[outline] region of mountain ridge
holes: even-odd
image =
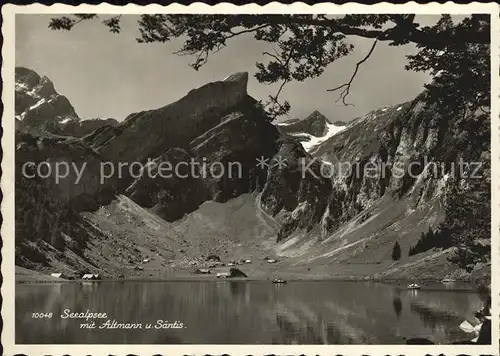
[[[83,173],[79,185],[71,185],[75,178],[73,173],[55,185],[46,180],[30,180],[19,176],[16,188],[16,223],[24,233],[16,237],[16,260],[21,266],[46,271],[55,266],[62,266],[70,271],[90,270],[111,276],[141,274],[132,268],[142,256],[151,255],[150,248],[166,256],[146,269],[154,275],[169,267],[203,265],[202,257],[212,253],[236,259],[246,255],[260,260],[264,254],[282,260],[277,266],[281,272],[302,273],[309,268],[311,275],[411,277],[415,274],[443,276],[459,273],[446,259],[452,249],[434,250],[408,257],[408,250],[429,227],[436,229],[446,216],[447,192],[458,184],[455,178],[450,179],[449,163],[459,158],[478,159],[489,149],[487,144],[471,143],[467,132],[462,129],[464,122],[481,120],[481,114],[474,112],[461,119],[446,117],[425,103],[424,93],[410,102],[373,111],[340,128],[317,111],[307,117],[306,126],[300,126],[272,124],[267,115],[247,92],[248,73],[236,73],[221,81],[212,82],[192,90],[179,100],[163,107],[132,114],[120,123],[104,123],[80,136],[42,134],[20,130],[16,136],[16,164],[19,169],[26,161],[87,162],[90,168]],[[201,167],[196,168],[197,177],[159,177],[161,163],[175,164],[204,159],[206,163],[230,169],[230,162],[240,162],[241,174],[234,177],[200,177]],[[112,176],[103,184],[97,183],[101,162],[147,164],[151,174],[134,177],[130,172],[120,177]],[[396,166],[407,168],[412,161],[421,162],[427,155],[432,162],[448,162],[441,176],[426,178],[427,166],[417,171],[415,177],[396,177]],[[403,250],[401,261],[395,263],[390,256],[394,241],[399,242]],[[353,170],[357,164],[375,164],[374,177]],[[235,208],[245,210],[247,224],[240,225],[231,218]],[[319,136],[310,135],[308,142],[301,140],[296,131],[312,127]],[[210,224],[226,231],[223,238],[217,235],[215,228],[204,234],[201,224]],[[255,276],[270,273],[266,263],[251,267]],[[37,241],[30,230],[43,231],[44,236]],[[329,171],[329,166],[341,168],[343,163],[351,164],[347,169]],[[266,167],[258,167],[258,158],[268,163]],[[143,232],[151,238],[149,242],[141,238]],[[163,228],[172,228],[173,232],[165,234]],[[408,273],[402,266],[413,266]],[[451,120],[458,125],[444,125]]]

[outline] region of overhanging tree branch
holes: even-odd
[[[229,39],[243,34],[248,33],[254,32],[268,27],[272,25],[269,24],[264,24],[266,25],[258,26],[254,28],[243,30],[237,32],[233,32],[231,28],[230,33],[232,33],[224,38]]]
[[[449,13],[441,15],[435,24],[425,26],[418,23],[414,14],[356,14],[337,16],[309,14],[284,15],[146,14],[138,21],[140,36],[137,40],[142,43],[163,42],[180,39],[183,44],[177,54],[195,55],[195,62],[190,65],[196,69],[206,63],[210,55],[224,48],[231,38],[251,34],[255,40],[278,44],[278,50],[263,53],[270,60],[266,63],[256,62],[257,71],[254,76],[259,82],[268,84],[281,83],[279,94],[283,86],[290,82],[297,81],[301,82],[322,75],[326,67],[351,53],[355,46],[347,38],[354,36],[375,40],[369,53],[357,64],[349,82],[327,91],[341,91],[339,99],[346,105],[351,86],[361,66],[371,55],[378,41],[386,41],[391,47],[414,43],[418,50],[417,54],[407,56],[408,62],[404,69],[418,71],[430,71],[433,78],[432,83],[425,86],[431,99],[440,103],[440,108],[445,111],[473,103],[487,105],[489,94],[489,57],[491,20],[489,14],[471,14],[456,22]],[[68,30],[82,21],[96,18],[97,14],[77,14],[52,19],[49,28]],[[102,22],[113,32],[120,32],[119,16]],[[278,102],[276,95],[271,97],[271,102]],[[288,57],[291,48],[296,48]]]
[[[364,58],[358,62],[357,63],[354,72],[351,77],[348,83],[343,84],[335,88],[331,89],[327,89],[327,91],[334,92],[332,91],[337,91],[343,88],[343,89],[337,101],[342,100],[343,104],[346,106],[354,106],[354,104],[348,103],[346,102],[346,98],[349,94],[352,83],[354,79],[358,72],[360,65],[363,63],[370,57],[374,50],[376,46],[378,40],[376,39],[373,43],[371,48],[370,50]]]
[[[386,30],[370,29],[344,24],[335,19],[327,19],[324,17],[314,18],[295,16],[284,19],[280,17],[273,19],[273,24],[295,24],[316,26],[328,28],[336,32],[346,35],[353,35],[366,38],[376,39],[380,41],[399,41],[403,36],[410,42],[420,45],[432,48],[439,48],[453,40],[481,44],[490,44],[490,33],[489,29],[481,30],[466,28],[458,29],[436,33],[435,32],[429,33],[422,28],[420,30],[413,21],[416,16],[410,15],[403,17],[400,15],[394,15],[389,18],[396,26]]]
[[[271,109],[269,111],[271,115],[278,116],[288,114],[290,107],[290,105],[286,100],[283,104],[279,102],[279,97],[284,87],[290,80],[290,70],[289,68],[291,59],[293,55],[295,50],[295,46],[292,46],[289,51],[285,58],[281,59],[275,49],[276,55],[272,54],[268,52],[263,52],[264,55],[269,55],[282,65],[286,73],[282,82],[276,94],[269,96],[269,102],[267,102],[265,106],[271,106]]]

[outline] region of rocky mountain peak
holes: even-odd
[[[293,120],[286,122],[282,123],[279,125],[283,131],[294,136],[306,136],[323,137],[329,133],[329,126],[333,125],[327,117],[317,110],[315,110],[305,118],[301,120]]]
[[[86,120],[81,120],[75,111],[68,98],[58,93],[55,89],[54,83],[46,76],[41,76],[33,70],[23,67],[15,67],[15,100],[16,128],[21,131],[34,133],[36,134],[45,132],[65,136],[81,137],[103,126],[114,126],[119,123],[113,119],[101,119],[97,118]]]
[[[40,82],[41,79],[39,75],[34,71],[30,69],[23,67],[16,67],[15,69],[15,73],[16,83],[20,82],[25,84],[30,87],[33,87]]]
[[[316,109],[304,120],[312,119],[321,120],[325,120],[329,122],[325,115],[323,115],[320,111]]]
[[[240,83],[246,87],[248,82],[249,75],[248,72],[238,72],[233,74],[232,74],[225,78],[224,81],[229,82],[236,82]]]
[[[327,117],[317,110],[314,110],[310,115],[303,120],[304,121],[308,123],[310,125],[314,125],[318,126],[323,127],[323,131],[327,124],[331,124]],[[323,135],[318,135],[321,136]]]
[[[30,102],[33,101],[39,102],[40,100],[49,101],[52,96],[56,96],[60,95],[55,90],[53,82],[46,76],[42,77],[34,71],[30,69],[22,67],[17,67],[15,70],[15,86],[16,94],[22,95],[24,94],[28,100],[24,101],[16,101],[16,112],[23,112],[29,108],[25,106]]]
[[[15,70],[15,99],[16,127],[23,130],[34,131],[45,131],[52,132],[57,125],[72,121],[77,121],[80,119],[69,101],[64,95],[60,95],[55,89],[53,82],[46,76],[41,77],[38,73],[30,69],[18,66]]]
[[[233,88],[235,92],[240,94],[241,95],[247,95],[247,89],[249,77],[248,72],[237,72],[225,78],[224,81],[225,82],[233,84]]]
[[[42,97],[49,97],[53,95],[58,95],[58,94],[55,89],[53,83],[47,76],[43,76],[40,81],[39,83],[39,87],[37,89],[38,94]]]
[[[119,136],[112,130],[108,130],[100,135],[99,141],[95,141],[91,144],[105,154],[115,158],[116,153],[124,151],[123,147],[129,144],[128,142],[144,142],[144,145],[139,146],[126,150],[127,159],[141,160],[151,155],[157,155],[172,147],[187,148],[190,142],[205,132],[226,121],[230,118],[238,118],[248,115],[253,116],[256,121],[266,120],[263,112],[254,112],[257,101],[247,95],[247,86],[249,77],[247,72],[237,72],[221,80],[208,83],[190,91],[183,97],[175,102],[159,108],[130,114],[119,127],[120,131]]]

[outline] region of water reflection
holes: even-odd
[[[398,319],[399,319],[400,316],[402,311],[402,302],[400,297],[399,296],[395,296],[393,300],[393,304],[394,310]]]
[[[475,293],[440,290],[427,291],[423,289],[417,293],[388,285],[353,282],[291,282],[278,288],[269,282],[218,281],[214,282],[178,282],[152,283],[144,282],[37,285],[16,285],[16,343],[186,343],[289,344],[377,344],[404,343],[405,338],[424,337],[438,343],[450,343],[464,338],[458,326],[462,320],[473,315],[482,302]],[[139,330],[105,329],[97,331],[80,329],[80,321],[72,319],[35,320],[30,317],[33,312],[52,312],[58,317],[66,309],[77,312],[104,312],[119,322],[154,324],[160,319],[171,322],[178,321],[186,325],[183,329]],[[411,312],[404,312],[405,304]]]

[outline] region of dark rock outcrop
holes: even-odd
[[[284,239],[297,229],[309,231],[319,223],[327,205],[328,199],[332,189],[332,185],[329,178],[322,177],[320,164],[313,161],[312,157],[304,151],[300,143],[291,139],[285,139],[276,155],[271,162],[266,183],[262,192],[261,201],[262,208],[269,214],[278,217],[283,224],[277,238],[278,242]]]
[[[235,267],[231,268],[230,269],[229,279],[230,278],[247,277],[249,277],[246,274],[237,268],[233,268]]]
[[[211,261],[220,262],[221,260],[221,259],[218,255],[212,254],[208,256],[207,255],[206,261]]]
[[[193,158],[187,151],[179,148],[172,148],[162,155],[151,161],[145,171],[141,172],[140,177],[131,184],[126,190],[126,194],[142,207],[152,208],[159,215],[168,221],[174,221],[182,217],[187,212],[193,211],[202,203],[210,198],[210,194],[201,175],[200,169],[196,166],[192,171],[187,165],[182,164],[191,162]]]
[[[106,181],[101,181],[101,169],[103,162],[102,158],[79,140],[50,136],[38,136],[27,133],[18,132],[16,136],[16,173],[19,177],[23,176],[28,180],[36,178],[50,193],[57,200],[79,211],[95,210],[101,205],[110,201],[114,196],[118,182],[117,177],[111,177]]]

